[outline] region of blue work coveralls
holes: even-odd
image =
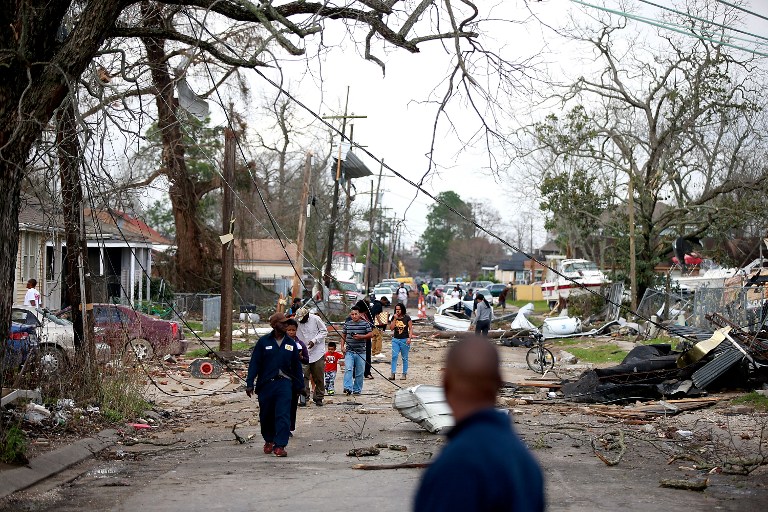
[[[262,436],[265,442],[272,443],[277,447],[285,447],[288,443],[290,428],[290,417],[292,393],[304,390],[304,382],[302,368],[299,357],[301,349],[295,340],[285,334],[281,346],[277,342],[273,332],[260,338],[254,347],[250,361],[246,383],[246,389],[255,389],[259,402],[259,415]]]

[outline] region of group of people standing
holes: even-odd
[[[358,395],[362,393],[364,380],[374,378],[371,372],[372,353],[379,354],[382,349],[382,332],[388,328],[393,331],[391,373],[390,380],[394,380],[397,372],[398,358],[402,359],[402,380],[407,379],[408,357],[413,329],[412,322],[403,303],[396,304],[391,320],[389,311],[390,301],[385,297],[370,303],[361,300],[351,309],[349,317],[344,321],[339,353],[334,342],[325,343],[329,332],[322,319],[295,300],[287,313],[277,312],[268,319],[273,332],[257,340],[251,356],[246,383],[246,392],[249,397],[255,393],[258,397],[261,432],[265,442],[264,453],[282,457],[287,456],[286,447],[296,422],[297,408],[306,405],[310,398],[316,406],[323,406],[324,396],[334,394],[335,380],[339,365],[344,366],[343,390],[346,395]]]
[[[502,383],[498,353],[494,346],[477,337],[457,343],[448,353],[443,376],[443,390],[456,422],[449,435],[449,442],[423,475],[413,503],[414,510],[427,512],[450,510],[519,510],[541,512],[545,505],[542,473],[536,461],[514,432],[510,418],[496,409],[496,398]],[[311,397],[317,406],[322,406],[325,393],[332,394],[337,366],[343,357],[345,367],[344,390],[347,395],[362,393],[366,371],[370,372],[370,355],[375,331],[385,326],[393,330],[391,379],[395,378],[398,354],[403,358],[403,380],[407,375],[413,324],[403,303],[397,302],[392,319],[388,319],[388,299],[370,304],[362,301],[354,306],[344,324],[340,353],[333,342],[325,342],[328,331],[322,320],[304,307],[289,311],[289,315],[279,312],[270,317],[271,332],[257,341],[252,352],[246,382],[247,397],[257,394],[264,454],[287,457],[286,447],[295,425],[298,396],[309,396],[309,385],[315,386]],[[492,308],[479,293],[476,302],[478,329],[487,331],[485,314],[492,316]]]

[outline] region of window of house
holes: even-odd
[[[25,282],[30,279],[39,279],[39,268],[38,264],[39,258],[39,248],[37,242],[38,237],[33,233],[24,230],[21,237],[21,280]]]

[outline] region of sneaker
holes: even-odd
[[[335,391],[333,390],[328,390],[327,393],[329,395],[334,395],[335,393]]]
[[[358,392],[352,392],[353,395],[361,395],[361,391],[356,391]]]
[[[394,373],[387,379],[393,381],[394,381],[396,377]]]
[[[370,380],[374,379],[374,376],[370,374],[365,376],[365,379],[369,379]]]
[[[274,455],[277,457],[287,457],[287,452],[284,447],[275,447],[274,450]]]
[[[344,392],[347,395],[351,395],[352,391],[348,389],[345,389]]]
[[[407,380],[407,375],[405,374],[403,374],[401,378],[401,380]]]
[[[274,443],[272,442],[265,442],[264,446],[263,447],[263,451],[265,454],[269,454],[273,452],[274,447]]]

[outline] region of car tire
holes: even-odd
[[[44,375],[57,375],[68,368],[68,361],[64,351],[58,347],[51,345],[44,345],[38,349],[38,356],[36,362],[40,371]]]
[[[128,342],[125,346],[125,353],[126,357],[134,360],[143,362],[152,359],[154,352],[151,344],[147,339],[137,338]]]

